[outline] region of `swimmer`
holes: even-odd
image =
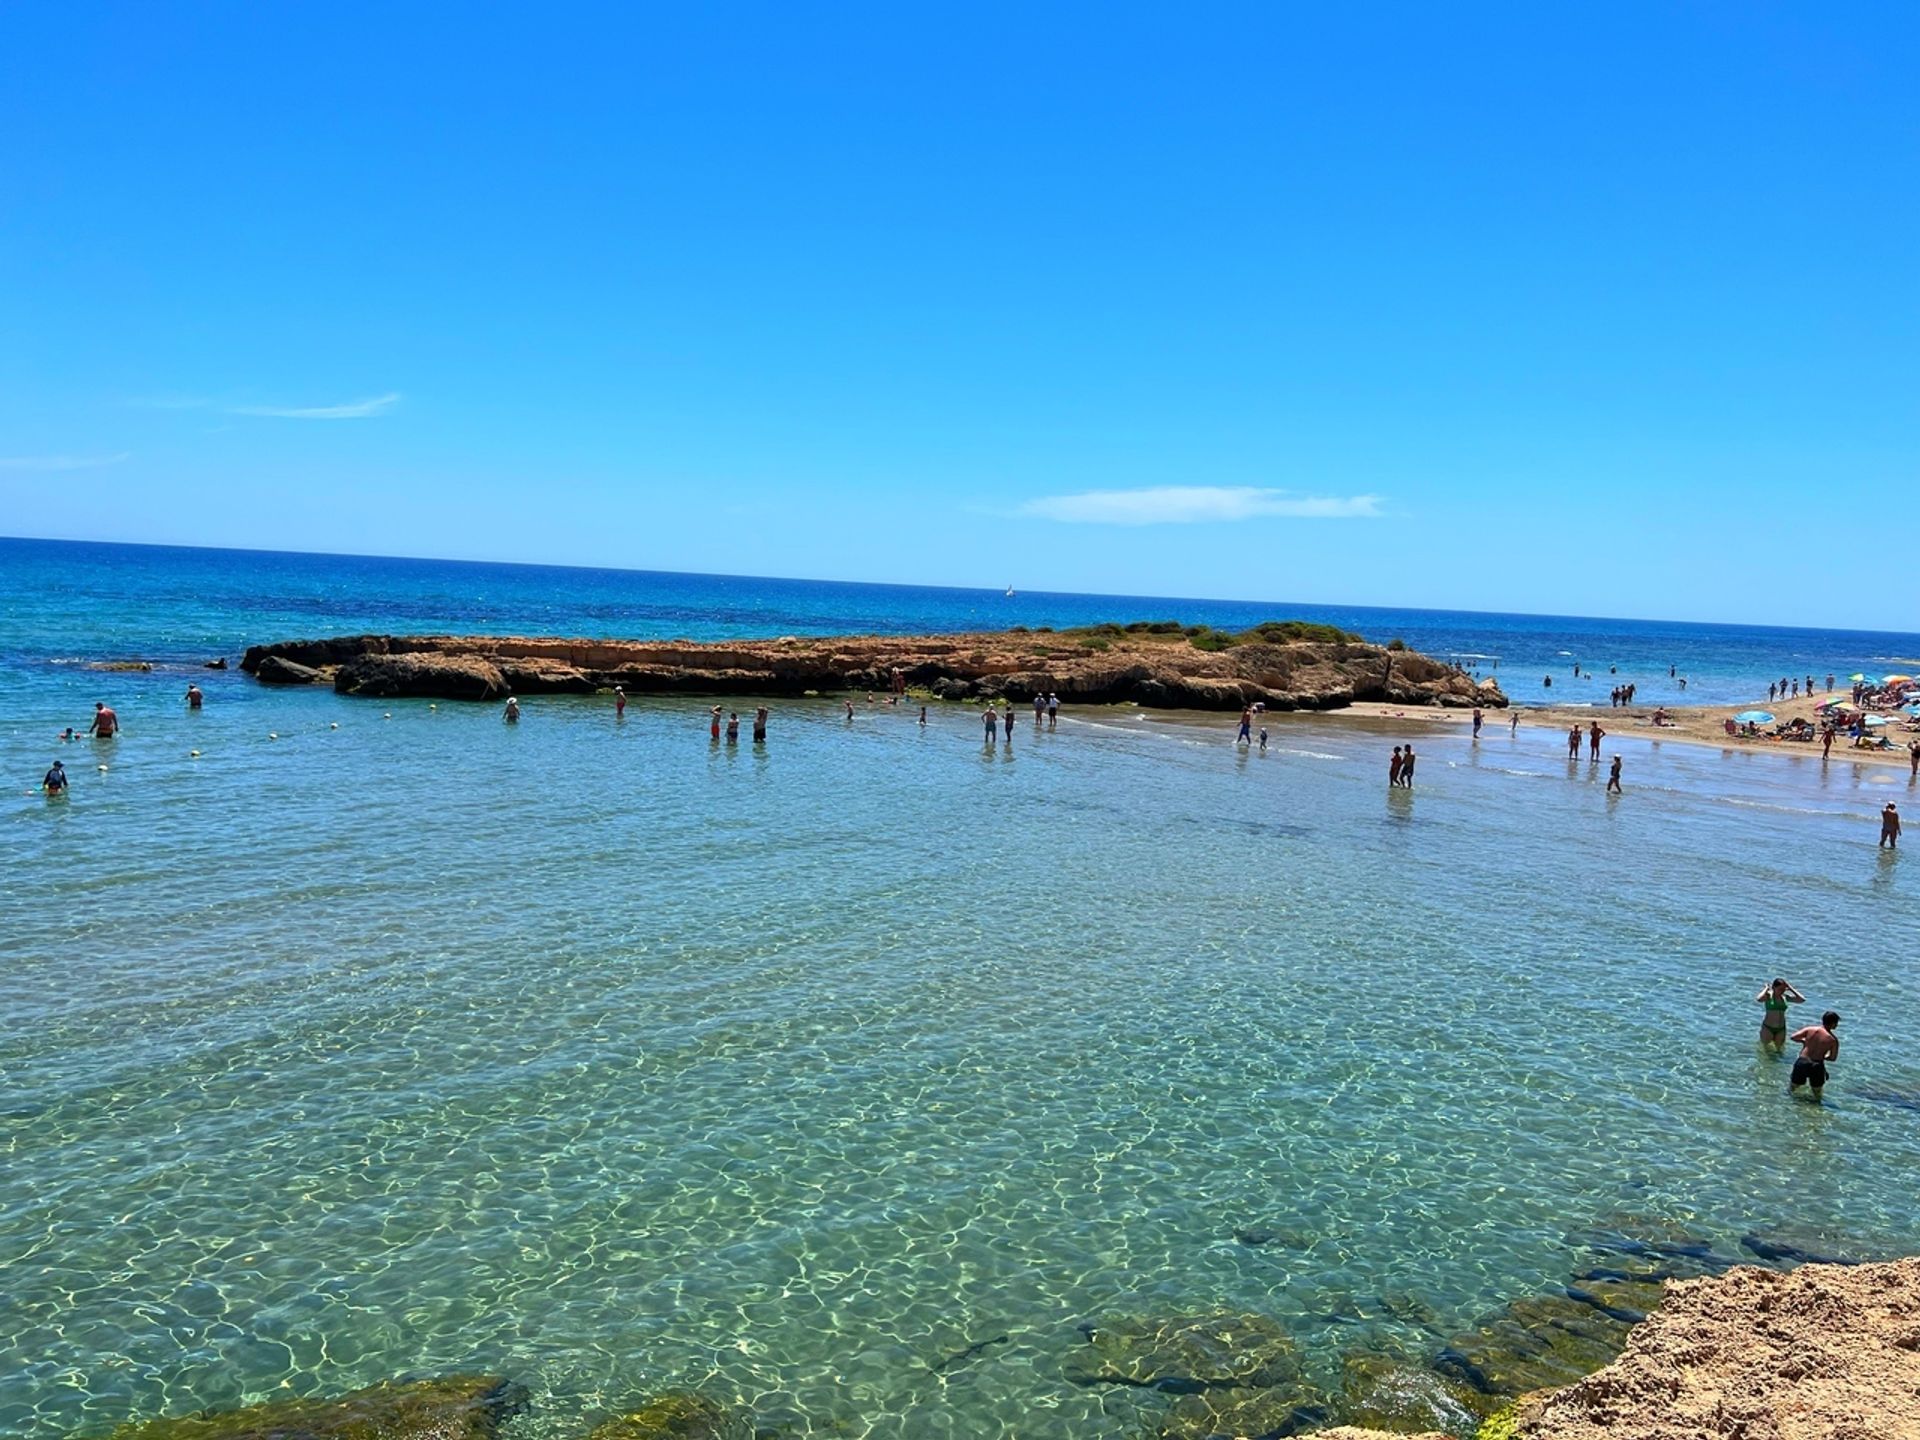
[[[66,792],[68,785],[68,779],[64,770],[63,762],[56,760],[43,779],[43,790],[48,797],[58,796]]]
[[[711,708],[710,717],[710,738],[715,741],[719,740],[721,732],[722,720],[722,707],[717,705]],[[849,705],[849,718],[851,718],[851,709]]]
[[[184,698],[189,708],[196,711],[202,709],[204,696],[197,684],[190,683],[185,693]]]
[[[759,707],[756,711],[752,734],[753,742],[762,744],[766,738],[770,710],[766,707]]]
[[[1401,768],[1400,783],[1403,788],[1412,788],[1416,758],[1413,745],[1409,744],[1405,748]]]
[[[1258,745],[1260,752],[1264,753],[1268,747],[1268,729],[1264,726],[1259,730]]]
[[[95,715],[88,728],[88,733],[97,739],[106,739],[113,738],[120,728],[116,713],[103,702],[97,702]]]
[[[1790,1077],[1789,1094],[1795,1093],[1802,1084],[1810,1085],[1812,1099],[1818,1102],[1827,1079],[1826,1063],[1837,1058],[1839,1042],[1834,1032],[1841,1018],[1837,1012],[1828,1011],[1823,1014],[1820,1025],[1806,1027],[1793,1033],[1789,1039],[1803,1048],[1794,1063]]]
[[[730,712],[726,728],[726,740],[729,745],[737,744],[739,739],[739,718],[737,712]]]
[[[1396,745],[1393,749],[1390,761],[1389,772],[1389,781],[1390,787],[1397,787],[1400,782],[1400,777],[1403,765],[1402,747]]]
[[[1621,783],[1622,758],[1616,754],[1612,761],[1609,777],[1605,788],[1607,793],[1619,794],[1623,793]]]
[[[928,722],[928,713],[927,706],[923,704],[920,708],[918,723],[920,727],[924,728]]]
[[[1783,978],[1776,978],[1754,998],[1766,1008],[1760,1032],[1760,1043],[1777,1051],[1783,1047],[1787,1037],[1786,1015],[1790,1004],[1805,1003],[1805,998]]]
[[[503,713],[503,718],[506,723],[517,723],[520,718],[520,709],[516,697],[508,696]]]
[[[1896,803],[1889,801],[1884,808],[1882,814],[1882,829],[1879,844],[1880,848],[1896,849],[1901,827],[1901,823]]]
[[[617,719],[623,718],[627,702],[623,687],[617,685],[614,689],[615,708]]]
[[[71,742],[76,738],[75,733],[72,727],[66,727],[58,738],[64,742]]]

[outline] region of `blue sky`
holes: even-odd
[[[9,6],[0,27],[0,533],[1052,589],[1920,628],[1913,527],[1920,514],[1920,10],[1910,5],[522,6],[143,4]]]

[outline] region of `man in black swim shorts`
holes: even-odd
[[[1811,1086],[1812,1099],[1819,1100],[1827,1079],[1826,1062],[1838,1057],[1838,1040],[1834,1032],[1841,1018],[1837,1012],[1828,1011],[1823,1014],[1820,1025],[1805,1027],[1788,1037],[1803,1048],[1794,1063],[1790,1079],[1790,1094],[1804,1084]]]

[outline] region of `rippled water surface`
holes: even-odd
[[[15,663],[0,703],[0,847],[0,1433],[35,1436],[293,1390],[332,1393],[399,1374],[483,1367],[527,1381],[537,1402],[521,1433],[557,1437],[662,1387],[696,1386],[804,1433],[883,1437],[1129,1435],[1168,1403],[1149,1391],[1075,1386],[1065,1372],[1090,1320],[1220,1306],[1278,1316],[1326,1376],[1346,1348],[1392,1332],[1372,1298],[1415,1294],[1453,1325],[1566,1278],[1569,1234],[1599,1224],[1682,1225],[1729,1248],[1753,1228],[1841,1248],[1911,1248],[1920,1122],[1882,1097],[1920,1094],[1920,861],[1875,851],[1873,815],[1889,796],[1920,811],[1905,772],[1620,739],[1628,793],[1607,799],[1600,768],[1564,762],[1557,732],[1422,733],[1418,790],[1388,793],[1382,752],[1405,734],[1352,721],[1275,718],[1266,756],[1233,750],[1226,729],[1088,710],[983,752],[976,711],[936,706],[924,731],[909,713],[780,702],[766,747],[710,745],[699,706],[537,698],[512,728],[490,707],[354,701],[209,674],[207,711],[183,713],[180,674],[76,677]],[[1776,971],[1848,1017],[1827,1105],[1789,1103],[1782,1063],[1756,1056],[1754,991]],[[108,685],[128,729],[111,745],[50,743]],[[56,753],[76,776],[67,802],[22,793]]]

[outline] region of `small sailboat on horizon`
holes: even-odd
[[[1010,583],[1005,590],[1005,598],[1014,598],[1016,593],[1013,586]]]

